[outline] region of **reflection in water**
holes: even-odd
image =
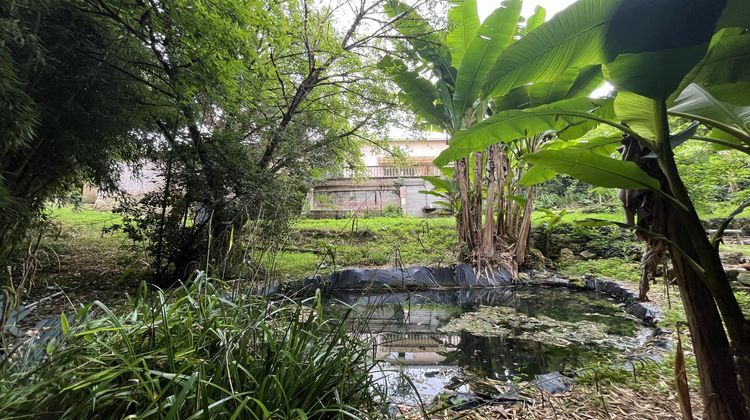
[[[359,335],[372,343],[373,356],[382,362],[380,371],[374,374],[395,402],[418,402],[418,395],[426,403],[442,391],[477,392],[475,378],[490,378],[495,380],[532,379],[535,374],[574,369],[592,361],[605,359],[616,350],[606,346],[577,344],[562,346],[527,338],[520,339],[514,336],[479,336],[466,331],[445,334],[439,330],[450,321],[484,306],[500,306],[512,308],[526,316],[549,318],[563,323],[584,321],[600,323],[607,333],[622,336],[623,343],[639,344],[648,329],[624,312],[621,306],[611,299],[594,293],[576,292],[560,288],[520,288],[508,287],[495,289],[473,289],[406,293],[368,294],[336,293],[331,301],[335,308],[351,307]]]

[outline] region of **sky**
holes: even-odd
[[[522,15],[527,17],[531,15],[536,7],[537,6],[541,6],[545,8],[547,12],[546,17],[548,19],[571,4],[575,2],[575,0],[525,0],[523,2]],[[501,1],[497,0],[477,0],[478,10],[481,19],[483,19],[498,7]]]

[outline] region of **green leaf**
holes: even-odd
[[[690,84],[680,95],[669,110],[670,114],[699,121],[733,136],[746,143],[750,144],[750,106],[737,105],[721,101],[714,96],[708,90],[697,84]],[[731,84],[715,87],[721,96],[732,98],[735,91],[743,87]]]
[[[609,100],[594,100],[586,98],[573,98],[526,110],[511,110],[500,112],[468,129],[457,132],[449,143],[449,147],[438,156],[434,162],[438,167],[466,156],[473,152],[482,150],[488,146],[500,142],[508,142],[549,130],[560,131],[572,125],[588,121],[590,116]]]
[[[444,193],[441,193],[434,190],[419,190],[418,193],[426,195],[429,195],[441,198],[444,198]]]
[[[470,108],[479,95],[481,88],[488,73],[498,56],[508,45],[516,31],[521,9],[521,0],[509,0],[502,3],[500,7],[494,11],[485,20],[479,28],[467,49],[458,71],[453,99],[453,106],[456,113],[461,113]]]
[[[565,150],[544,150],[539,152],[525,156],[525,160],[539,166],[548,168],[560,173],[568,175],[593,185],[610,188],[633,189],[647,189],[659,191],[659,181],[650,177],[633,162],[614,159],[589,151]]]
[[[580,68],[590,65],[605,63],[606,59],[603,52],[605,31],[615,7],[624,0],[605,1],[595,0],[579,0],[504,50],[500,55],[492,68],[483,88],[484,92],[494,97],[503,96],[513,88],[532,82],[548,82],[554,80],[569,68]]]
[[[601,65],[592,65],[583,68],[579,71],[575,81],[568,91],[565,97],[570,98],[578,96],[588,96],[595,90],[603,85],[604,79],[602,72]]]
[[[428,182],[433,185],[436,189],[440,189],[446,191],[451,191],[454,189],[451,181],[450,180],[435,176],[421,176],[420,178]]]
[[[543,150],[566,150],[589,151],[601,154],[605,156],[611,156],[621,144],[623,136],[620,132],[606,136],[602,136],[590,138],[582,138],[567,141],[557,140],[548,143],[544,146]]]
[[[452,79],[452,74],[450,70],[450,52],[447,46],[442,43],[441,35],[430,25],[428,21],[417,13],[414,8],[398,0],[388,0],[384,8],[387,15],[395,21],[394,24],[395,29],[403,35],[408,43],[411,44],[415,51],[423,61],[431,63],[443,76]]]
[[[399,87],[403,91],[399,98],[416,113],[430,123],[445,128],[449,125],[449,117],[446,113],[436,106],[439,93],[435,86],[428,80],[421,77],[417,72],[408,70],[405,64],[400,60],[385,56],[378,64],[379,68],[387,74]]]
[[[653,140],[657,139],[657,121],[656,102],[652,99],[627,91],[619,91],[614,102],[615,112],[618,119],[626,124],[643,138]]]
[[[70,328],[67,316],[63,313],[60,314],[60,319],[61,329],[62,333],[67,336],[70,332]]]
[[[750,105],[750,81],[746,82],[717,84],[706,87],[704,87],[707,92],[719,101],[733,105],[744,106]],[[746,118],[740,117],[746,124],[747,122]]]
[[[716,23],[723,10],[726,0],[663,0],[656,2],[649,0],[628,0],[619,4],[612,14],[612,19],[606,33],[605,49],[608,61],[605,67],[605,77],[616,86],[655,100],[664,100],[678,87],[681,81],[702,58],[715,31]]]
[[[452,64],[455,68],[459,68],[465,52],[475,35],[480,24],[477,8],[476,0],[460,0],[448,11],[449,31],[447,38],[447,44],[450,49],[452,58]]]
[[[582,70],[574,68],[568,69],[551,82],[542,82],[529,84],[512,89],[507,95],[494,101],[492,108],[494,112],[516,109],[532,108],[569,98],[580,96],[588,96],[592,90],[599,86],[603,80],[601,73],[600,66],[590,66]]]
[[[717,28],[727,28],[731,27],[746,28],[748,27],[750,20],[750,4],[745,0],[728,0],[721,16],[717,24]]]
[[[536,6],[532,15],[528,19],[526,23],[526,29],[527,33],[534,30],[545,22],[546,16],[546,9],[540,6]]]
[[[53,338],[47,342],[45,349],[45,351],[48,356],[53,354],[56,348],[58,343],[56,338]]]
[[[706,87],[718,84],[746,82],[750,82],[750,41],[750,33],[737,29],[725,29],[714,35],[707,53],[703,58],[683,80],[678,88],[672,96],[671,101],[691,83],[697,83]],[[744,95],[747,99],[750,95]]]
[[[523,206],[522,207],[526,205],[528,200],[524,197],[519,195],[512,195],[512,194],[505,197],[515,202],[521,206]]]
[[[663,100],[669,97],[678,87],[680,82],[693,67],[698,63],[705,52],[707,47],[707,43],[701,45],[667,50],[618,55],[616,59],[604,66],[604,73],[607,80],[615,86],[655,100]]]
[[[574,140],[582,137],[590,131],[598,126],[601,122],[588,119],[581,119],[576,121],[571,120],[569,125],[558,132],[557,136],[564,140]],[[615,117],[614,108],[614,102],[611,98],[610,98],[597,101],[599,105],[595,112],[597,116],[606,120],[611,120]]]
[[[522,186],[531,186],[539,184],[545,182],[554,178],[557,174],[554,170],[543,166],[535,166],[537,165],[531,167],[524,173],[519,182]]]

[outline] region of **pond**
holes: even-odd
[[[652,330],[624,311],[623,306],[610,297],[599,293],[573,290],[561,287],[525,287],[486,289],[438,290],[429,291],[369,294],[358,292],[335,292],[329,301],[333,308],[327,312],[336,316],[351,307],[350,320],[357,334],[370,342],[381,369],[375,375],[395,403],[429,402],[442,391],[476,392],[482,383],[508,383],[514,380],[529,380],[540,374],[552,372],[571,372],[593,362],[604,362],[643,345]]]

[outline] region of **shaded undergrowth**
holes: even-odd
[[[122,418],[130,416],[134,418],[332,418],[373,416],[379,409],[377,391],[368,373],[375,367],[369,348],[350,334],[341,319],[324,320],[319,297],[303,304],[286,301],[277,302],[247,295],[228,285],[199,274],[190,284],[178,287],[166,294],[160,290],[150,291],[144,286],[137,297],[130,300],[124,309],[115,313],[101,302],[82,307],[72,317],[61,317],[61,334],[50,340],[31,339],[10,349],[0,363],[0,411],[5,418],[59,417],[64,418]]]

